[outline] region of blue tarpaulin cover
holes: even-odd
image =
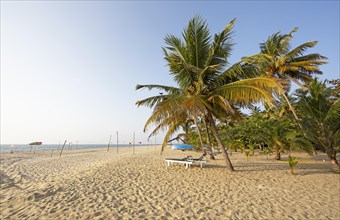
[[[194,148],[193,146],[186,144],[173,144],[171,149],[174,150],[193,150]]]

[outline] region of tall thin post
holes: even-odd
[[[118,142],[119,144],[118,135],[118,131],[116,132],[117,136],[117,142],[116,149],[118,155]]]
[[[110,135],[110,137],[108,145],[107,151],[108,153],[109,149],[111,141],[112,135]]]
[[[66,139],[65,141],[62,148],[60,153],[60,157],[61,157],[64,147],[67,141]]]
[[[133,134],[133,155],[135,152],[135,131]]]

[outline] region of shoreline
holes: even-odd
[[[83,219],[149,218],[156,219],[165,218],[220,219],[338,219],[340,215],[340,175],[331,172],[331,165],[329,161],[323,162],[325,155],[321,154],[310,156],[304,153],[293,153],[301,159],[296,168],[296,175],[290,175],[286,155],[283,156],[284,161],[275,161],[260,155],[246,159],[244,154],[232,152],[231,159],[237,171],[228,173],[225,168],[225,162],[222,155],[218,155],[215,160],[209,160],[207,165],[202,169],[196,166],[186,169],[181,166],[167,166],[165,162],[166,157],[181,158],[190,154],[196,158],[200,156],[200,152],[188,152],[174,151],[167,149],[160,157],[160,148],[150,147],[136,148],[135,154],[131,154],[133,149],[125,148],[118,154],[112,150],[108,152],[103,149],[71,150],[66,150],[61,157],[57,156],[50,157],[50,152],[1,154],[0,205],[1,219],[35,218],[50,219],[48,218]]]
[[[31,152],[30,150],[30,146],[27,144],[13,144],[14,148],[11,148],[11,144],[3,144],[1,145],[0,146],[0,153],[11,153],[12,149],[14,153],[33,152],[35,147],[33,146]],[[101,149],[106,148],[107,150],[107,144],[81,144],[77,145],[75,144],[71,146],[70,150],[94,149]],[[58,150],[60,151],[62,147],[62,143],[61,145],[57,144],[46,144],[42,145],[39,145],[36,150],[36,152],[41,151],[50,151],[54,150],[54,151]],[[160,144],[134,144],[136,145],[130,144],[118,144],[118,148],[135,147],[136,148],[143,147],[160,146]],[[112,144],[111,146],[110,144],[110,149],[115,149],[117,148],[117,144]],[[68,150],[70,145],[66,144],[64,148],[64,150]]]

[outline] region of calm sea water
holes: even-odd
[[[15,152],[27,152],[36,150],[37,151],[62,150],[61,149],[63,145],[64,144],[44,144],[37,146],[31,146],[27,144],[19,144],[9,145],[3,144],[5,145],[0,145],[0,152],[11,152],[12,150]],[[78,144],[73,144],[71,145],[67,144],[64,146],[64,150],[75,149],[81,149],[102,148],[106,148],[109,146],[106,144],[82,144],[76,145]],[[134,145],[124,144],[119,144],[118,147],[120,148],[123,147],[131,147]],[[136,144],[135,147],[147,146],[151,146],[150,145],[143,144]],[[110,149],[114,149],[118,146],[116,145],[112,144],[111,146],[110,144]]]

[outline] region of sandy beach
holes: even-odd
[[[279,219],[331,219],[340,220],[340,175],[331,172],[331,165],[325,154],[310,156],[304,153],[293,153],[301,160],[296,167],[296,175],[290,175],[287,160],[287,155],[283,155],[283,161],[274,161],[274,155],[268,157],[256,154],[248,159],[239,152],[232,154],[231,158],[236,171],[231,173],[226,170],[222,155],[218,155],[215,160],[209,160],[207,165],[202,169],[197,165],[187,169],[182,166],[167,166],[164,158],[171,157],[200,156],[201,152],[186,152],[167,150],[160,156],[158,147],[139,147],[132,154],[132,148],[119,149],[119,155],[114,148],[108,152],[104,149],[66,150],[60,158],[56,151],[51,158],[51,152],[1,154],[1,164],[0,181],[1,199],[0,203],[1,219]]]

